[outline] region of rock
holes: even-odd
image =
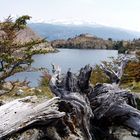
[[[20,31],[19,31],[16,41],[22,43],[28,42],[32,40],[42,39],[42,37],[41,37],[35,32],[30,28],[28,27],[24,29]],[[43,43],[39,45],[34,46],[32,50],[39,51],[39,50],[47,52],[54,52],[55,50],[55,48],[54,50],[49,42],[45,42],[47,43]]]
[[[41,39],[41,37],[35,32],[31,29],[32,28],[27,27],[26,28],[19,31],[17,36],[16,41],[17,42],[23,43],[31,41],[32,39],[36,40],[37,39]]]
[[[19,89],[18,91],[17,89],[16,95],[23,95],[24,93],[25,92],[21,89]]]
[[[3,85],[3,89],[11,90],[13,86],[11,83],[12,82],[5,82]]]

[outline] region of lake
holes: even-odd
[[[92,66],[94,66],[96,64],[100,64],[102,60],[103,61],[108,61],[111,59],[108,57],[117,57],[118,55],[118,51],[114,50],[100,50],[82,49],[59,49],[59,52],[57,53],[41,54],[33,56],[34,61],[32,65],[32,66],[37,68],[42,67],[47,68],[50,73],[52,69],[51,65],[52,63],[55,64],[59,65],[62,69],[62,72],[66,72],[70,67],[71,69],[71,71],[76,72],[82,67],[83,67],[88,64],[89,64]],[[26,79],[30,81],[31,81],[30,86],[34,87],[37,86],[41,75],[42,75],[42,72],[22,72],[14,75],[7,79],[8,80],[18,80],[16,79],[22,80]]]

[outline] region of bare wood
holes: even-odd
[[[120,81],[122,77],[124,70],[124,69],[126,66],[128,62],[128,59],[124,58],[122,58],[123,60],[122,59],[119,67],[118,65],[118,69],[119,70],[115,71],[114,70],[107,67],[103,64],[101,64],[101,67],[104,72],[110,79],[111,83],[115,83],[119,85],[120,83]]]
[[[97,84],[94,88],[89,81],[92,68],[88,65],[80,70],[78,74],[73,74],[70,70],[65,74],[61,74],[61,69],[57,66],[53,66],[53,74],[50,82],[50,86],[52,91],[56,96],[60,98],[59,104],[58,102],[58,98],[53,99],[37,105],[28,101],[28,97],[27,99],[16,100],[0,107],[0,132],[0,138],[4,137],[13,133],[13,134],[21,130],[26,129],[30,127],[34,129],[36,125],[44,126],[43,132],[43,136],[47,139],[59,140],[66,139],[70,139],[91,140],[97,138],[96,131],[99,131],[98,136],[103,136],[98,139],[103,139],[109,136],[109,127],[114,125],[118,125],[137,131],[140,135],[140,112],[137,107],[135,96],[128,91],[120,89],[117,84]],[[58,106],[55,104],[58,103]]]
[[[18,99],[4,105],[0,106],[0,138],[2,138],[8,135],[15,133],[20,130],[27,127],[32,127],[38,124],[42,125],[46,125],[47,123],[51,121],[51,119],[56,119],[60,118],[66,114],[58,111],[58,108],[56,104],[57,103],[59,98],[54,98],[50,100],[48,100],[38,105],[34,104],[36,103],[31,102],[31,98],[33,97],[26,97],[28,98]]]
[[[55,75],[56,78],[52,77],[53,81],[52,83],[51,81],[51,88],[55,95],[61,97],[64,101],[69,102],[75,107],[74,108],[79,110],[79,109],[81,105],[84,109],[89,111],[82,113],[78,112],[78,113],[81,118],[79,118],[79,123],[82,119],[86,120],[84,123],[83,127],[88,129],[85,130],[87,131],[83,131],[87,136],[83,138],[91,139],[92,132],[90,130],[90,126],[97,127],[100,129],[106,127],[106,131],[112,124],[117,125],[121,125],[136,131],[140,134],[140,123],[139,125],[140,119],[140,111],[136,109],[137,105],[135,100],[135,96],[129,92],[125,90],[121,90],[118,86],[116,80],[121,76],[116,74],[116,78],[115,78],[113,79],[116,83],[114,84],[99,84],[97,85],[93,88],[90,86],[89,81],[91,70],[91,66],[87,66],[83,68],[80,71],[79,75],[74,74],[71,72],[69,70],[65,76],[64,74],[62,79],[59,73],[59,78]],[[122,67],[119,73],[121,73],[123,68],[124,68],[124,64],[122,63],[121,67]],[[93,121],[93,122],[89,124],[89,121],[92,117]],[[91,114],[87,117],[83,116],[86,114]],[[92,114],[92,112],[94,114],[94,118]],[[102,124],[103,125],[98,125],[98,124]]]
[[[50,82],[50,86],[52,90],[55,95],[60,97],[65,103],[65,105],[63,105],[64,109],[62,107],[62,111],[64,111],[65,110],[66,114],[69,116],[67,121],[64,122],[67,123],[71,122],[72,127],[73,125],[73,131],[70,126],[69,129],[69,135],[75,133],[73,134],[78,135],[80,134],[76,133],[76,130],[79,130],[82,135],[80,138],[80,136],[77,138],[81,139],[81,138],[85,140],[92,140],[92,138],[90,130],[91,125],[90,124],[90,119],[94,116],[90,107],[90,103],[86,94],[84,93],[82,93],[88,89],[89,89],[89,80],[92,69],[89,65],[88,65],[83,68],[80,71],[78,75],[74,74],[69,70],[66,74],[67,75],[61,75],[61,74],[57,72],[59,75],[58,77],[56,73],[52,76],[52,78]],[[66,110],[65,109],[66,106],[66,109],[68,104],[70,104],[71,108],[70,111]],[[75,123],[72,118],[75,116],[75,121],[77,122],[77,126]],[[56,69],[55,71],[60,71]],[[72,114],[73,114],[73,116],[69,115]]]

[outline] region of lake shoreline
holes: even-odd
[[[71,69],[71,71],[76,72],[82,67],[83,67],[88,64],[89,64],[92,66],[96,65],[101,63],[101,61],[108,61],[111,59],[107,57],[117,57],[118,55],[118,51],[116,50],[110,50],[88,49],[58,49],[57,53],[38,54],[33,56],[34,61],[31,66],[37,69],[40,68],[47,68],[49,73],[51,73],[52,67],[51,63],[52,64],[55,64],[60,66],[62,68],[62,72],[64,72],[65,73],[70,67]],[[15,80],[19,79],[23,81],[24,80],[26,79],[32,82],[31,83],[30,85],[33,86],[33,87],[38,85],[40,77],[42,76],[42,72],[24,72],[18,73],[7,79],[10,80]]]

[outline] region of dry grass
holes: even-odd
[[[140,93],[140,82],[138,82],[132,81],[134,82],[125,83],[120,86],[123,88],[127,88],[131,90],[133,92]]]

